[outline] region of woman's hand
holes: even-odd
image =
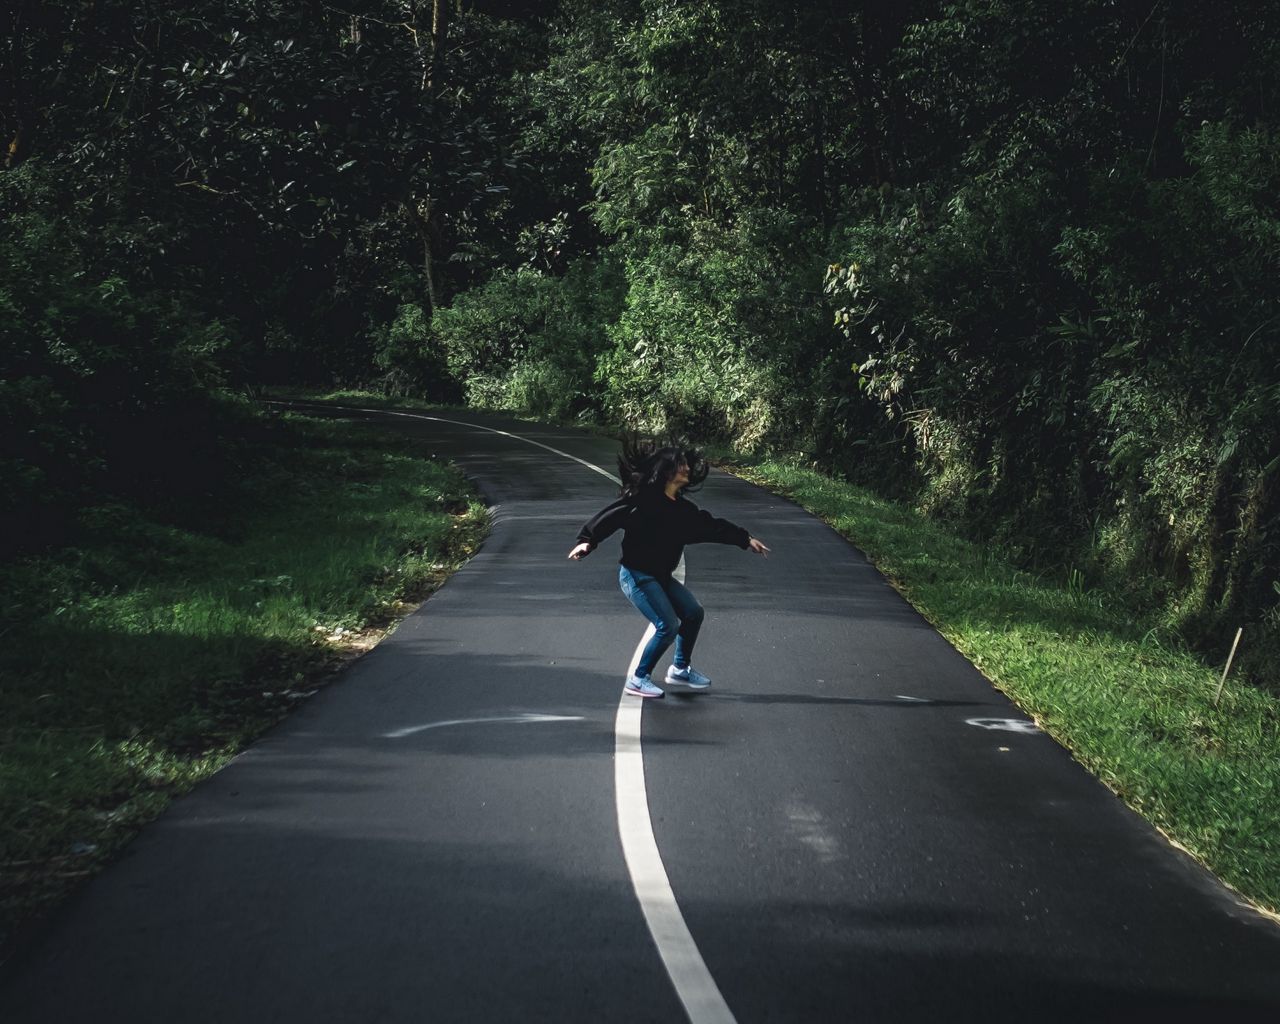
[[[587,542],[581,542],[572,549],[568,555],[568,559],[579,560],[589,554],[593,549],[591,544]]]
[[[763,542],[754,537],[749,537],[749,546],[750,550],[756,553],[767,557],[770,550]]]

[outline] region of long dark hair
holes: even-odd
[[[656,441],[640,439],[634,435],[622,438],[622,451],[618,457],[619,476],[622,482],[621,495],[625,497],[637,497],[648,490],[662,490],[682,462],[688,465],[690,483],[682,489],[682,493],[697,489],[708,475],[709,467],[704,457],[698,450],[679,442],[672,442],[660,445]]]

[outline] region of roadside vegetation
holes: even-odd
[[[370,646],[477,548],[487,528],[487,514],[459,472],[377,426],[290,416],[262,420],[238,444],[247,472],[204,506],[164,512],[116,502],[83,510],[73,544],[11,562],[4,567],[0,671],[0,937],[93,872],[173,797],[216,771],[237,751],[325,683],[332,671]]]

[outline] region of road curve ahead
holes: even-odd
[[[775,551],[768,561],[731,547],[704,545],[687,550],[687,581],[708,610],[696,664],[715,679],[711,693],[644,702],[640,748],[619,739],[622,676],[644,624],[616,588],[616,538],[579,564],[565,560],[579,525],[615,494],[609,480],[586,464],[612,469],[614,445],[579,432],[475,414],[448,414],[455,421],[377,414],[471,475],[496,507],[494,531],[478,555],[372,653],[150,827],[0,973],[0,1018],[7,1022],[723,1021],[1280,1020],[1280,928],[1247,908],[1133,814],[1003,698],[886,584],[860,553],[797,506],[736,479],[714,473],[695,501],[761,536]],[[615,770],[640,749],[645,800],[637,811],[635,776],[615,795]],[[649,827],[656,863],[623,856],[622,834]]]

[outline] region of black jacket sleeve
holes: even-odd
[[[725,519],[714,517],[710,512],[697,508],[690,502],[695,514],[692,518],[692,528],[689,543],[711,542],[729,544],[745,549],[749,546],[750,535],[747,530]]]
[[[589,543],[593,549],[621,527],[634,506],[633,499],[622,497],[609,504],[589,520],[580,530],[577,537],[577,541]]]

